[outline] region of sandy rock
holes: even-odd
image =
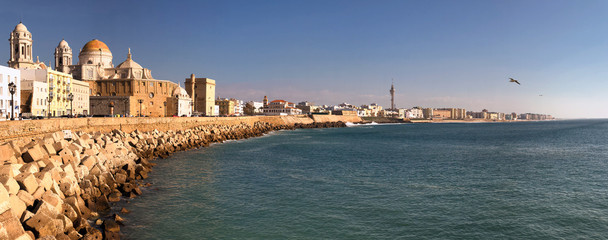
[[[0,183],[2,183],[6,189],[9,193],[9,194],[13,194],[16,195],[20,189],[20,185],[18,183],[13,177],[9,177],[8,175],[0,175]]]
[[[89,226],[86,230],[87,232],[84,236],[83,240],[102,240],[103,237],[101,231],[98,230],[94,228],[90,227]]]
[[[63,203],[62,206],[62,210],[63,208],[62,214],[69,218],[72,221],[76,221],[76,220],[79,216],[79,212],[78,214],[71,205],[67,203]]]
[[[10,208],[13,212],[14,215],[18,217],[22,216],[25,211],[27,206],[26,205],[18,196],[11,194],[9,197]]]
[[[45,191],[44,187],[40,186],[33,192],[35,193],[32,193],[32,196],[36,199],[40,199],[46,190]]]
[[[42,159],[46,156],[42,149],[39,145],[34,145],[33,147],[29,149],[24,153],[22,155],[23,161],[27,163],[37,161]]]
[[[0,162],[10,161],[11,159],[11,158],[15,157],[15,153],[16,154],[12,146],[8,143],[3,143],[5,144],[0,145]]]
[[[38,182],[37,184],[36,178],[33,174],[28,172],[23,172],[25,173],[20,173],[19,175],[15,176],[15,179],[19,184],[22,190],[23,189],[32,194],[38,187]]]
[[[39,167],[37,163],[35,162],[30,162],[25,164],[20,168],[20,172],[23,173],[24,173],[28,172],[33,174],[39,172]]]
[[[57,153],[55,147],[51,144],[47,144],[49,143],[42,145],[42,148],[46,151],[47,155],[56,155]]]
[[[2,239],[21,239],[19,240],[32,239],[25,233],[24,229],[17,216],[11,211],[6,211],[0,215],[0,226],[5,230],[6,234],[6,238]]]
[[[28,206],[33,206],[34,202],[36,199],[29,193],[23,190],[20,190],[17,194],[16,196],[21,200]]]
[[[39,180],[38,185],[44,187],[45,190],[50,190],[54,181],[53,182],[52,174],[48,171],[43,171],[45,172],[41,172],[34,174]]]
[[[58,210],[61,210],[64,202],[63,201],[58,195],[49,190],[50,191],[46,191],[42,196],[42,200],[43,200]]]

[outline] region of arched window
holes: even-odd
[[[19,50],[18,44],[15,44],[15,49],[14,53],[15,57],[17,54],[18,56]]]
[[[92,61],[90,60],[86,63],[88,64],[92,64]]]

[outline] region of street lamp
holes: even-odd
[[[51,102],[53,101],[54,93],[55,92],[49,92],[49,96],[47,100],[48,102],[48,106],[47,119],[50,119],[51,114],[50,109]]]
[[[142,103],[145,101],[143,99],[139,99],[138,101],[140,105],[140,109],[139,114],[141,118],[142,115]]]
[[[68,96],[68,100],[69,100],[71,105],[70,109],[70,113],[71,117],[74,117],[73,108],[73,101],[74,97],[73,93],[70,93]]]
[[[16,84],[13,82],[8,83],[9,91],[11,94],[11,105],[10,103],[11,109],[11,116],[10,120],[14,120],[14,108],[15,110],[14,103],[14,95],[16,91]]]

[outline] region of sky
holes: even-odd
[[[345,102],[356,105],[375,103],[390,108],[390,86],[393,82],[396,90],[395,103],[398,108],[425,107],[458,107],[473,111],[487,110],[510,113],[545,113],[560,118],[608,118],[608,15],[608,1],[512,0],[448,0],[412,1],[366,0],[303,0],[129,1],[28,1],[5,1],[0,11],[0,35],[4,32],[6,39],[19,21],[24,23],[33,36],[33,54],[46,63],[54,61],[54,49],[63,38],[68,42],[74,53],[74,64],[80,47],[93,38],[105,42],[112,52],[115,66],[125,60],[129,47],[135,61],[152,71],[153,78],[182,83],[191,75],[216,79],[216,96],[259,101],[266,95],[270,99],[282,99],[293,102],[309,101],[319,105],[333,105]],[[8,40],[0,56],[4,66],[9,57]],[[510,77],[518,80],[522,85],[508,82]]]

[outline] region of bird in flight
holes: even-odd
[[[514,82],[518,84],[519,85],[521,85],[518,81],[512,78],[508,78],[510,79],[510,82]]]

